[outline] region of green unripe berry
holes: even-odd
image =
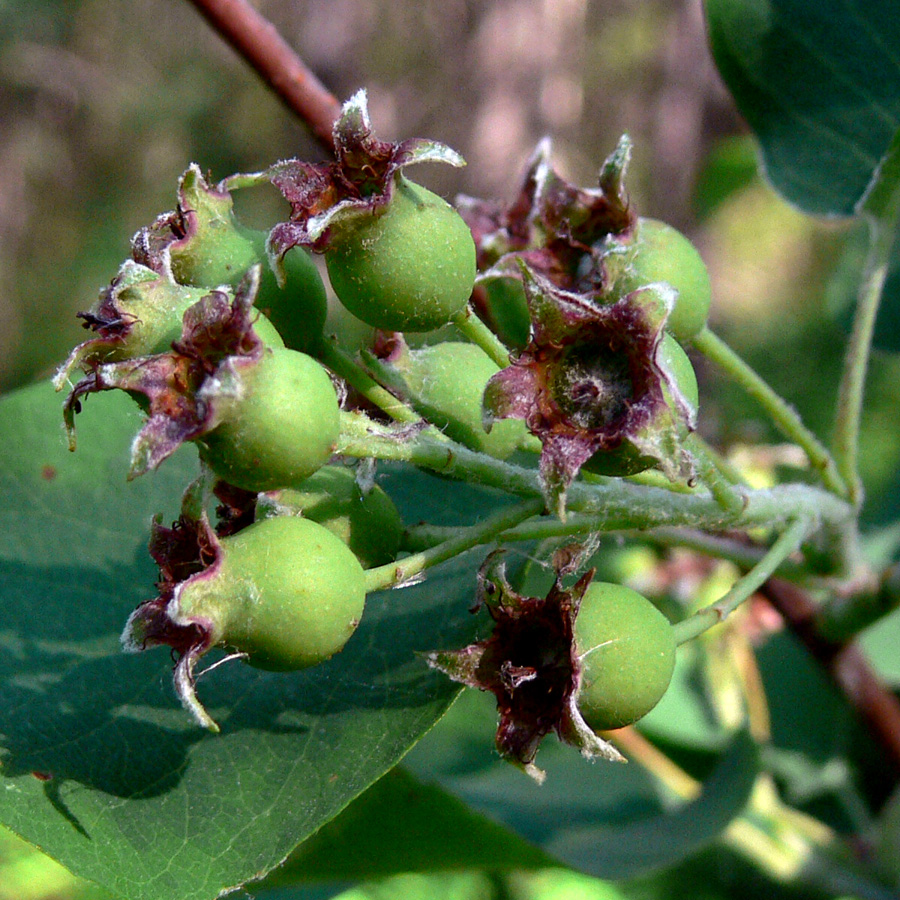
[[[499,459],[506,459],[517,449],[526,432],[525,422],[518,419],[497,420],[489,433],[482,426],[482,398],[488,381],[500,369],[477,345],[458,342],[446,342],[410,352],[397,366],[404,374],[413,405],[420,414],[454,440]]]
[[[252,266],[265,261],[265,257],[260,255],[256,246],[249,236],[238,229],[231,212],[230,198],[217,198],[219,202],[214,207],[201,210],[197,230],[187,238],[172,244],[169,251],[172,274],[178,283],[198,287],[214,288],[224,285],[236,285]]]
[[[689,357],[680,344],[671,334],[665,334],[657,352],[657,362],[672,378],[683,399],[695,415],[699,408],[699,387],[695,371]],[[672,402],[667,383],[663,381],[663,391],[668,401]]]
[[[256,313],[254,318],[252,327],[258,338],[268,347],[272,349],[284,349],[285,343],[281,335],[272,323],[270,319],[262,313]]]
[[[212,289],[226,285],[236,287],[253,265],[261,264],[261,277],[255,305],[268,314],[288,346],[305,352],[320,339],[325,319],[326,299],[325,289],[316,267],[306,251],[298,247],[288,251],[282,262],[284,286],[279,287],[266,252],[267,232],[243,227],[234,215],[234,199],[225,187],[209,185],[197,165],[191,165],[179,182],[179,214],[139,233],[138,248],[149,251],[161,235],[154,236],[154,231],[168,227],[170,231],[166,245],[172,275],[179,284]]]
[[[689,341],[706,325],[711,301],[711,287],[707,269],[697,250],[685,236],[672,227],[658,220],[640,218],[634,242],[630,249],[621,287],[623,294],[653,282],[666,282],[679,293],[667,324],[668,330],[680,341]]]
[[[456,211],[441,198],[424,188],[399,177],[388,205],[376,214],[356,219],[339,230],[325,256],[329,277],[339,300],[358,318],[373,326],[392,331],[431,331],[444,324],[465,307],[472,290],[475,274],[475,246],[470,230]]]
[[[328,304],[326,290],[318,269],[310,254],[301,247],[294,247],[287,252],[281,261],[284,277],[284,287],[279,287],[274,273],[268,263],[265,248],[266,232],[248,230],[244,232],[251,238],[261,261],[264,262],[260,288],[254,305],[265,312],[284,339],[285,345],[293,349],[308,352],[320,340],[326,319]]]
[[[392,500],[381,487],[375,485],[364,495],[351,469],[343,466],[325,466],[296,487],[259,495],[256,514],[258,519],[275,515],[298,514],[325,527],[349,547],[365,569],[386,564],[396,559],[404,529],[403,521]]]
[[[326,660],[343,648],[362,617],[365,600],[365,580],[362,567],[347,546],[321,525],[299,517],[283,516],[260,521],[221,541],[221,562],[208,578],[200,577],[185,583],[177,596],[177,615],[180,620],[204,619],[211,623],[213,642],[247,653],[250,665],[269,670],[293,670],[306,668]]]
[[[141,265],[128,261],[121,268],[110,289],[101,293],[101,305],[106,294],[111,294],[115,314],[128,329],[124,340],[109,343],[102,355],[104,361],[127,359],[170,351],[172,343],[182,337],[182,322],[185,311],[207,294],[209,290],[182,286]]]
[[[634,590],[617,584],[593,582],[585,592],[575,622],[575,643],[582,668],[577,699],[578,709],[589,726],[596,731],[615,729],[631,724],[646,715],[661,699],[671,680],[675,662],[675,643],[670,623],[649,600]]]
[[[174,244],[170,250],[172,272],[179,284],[211,289],[225,285],[236,286],[253,265],[262,264],[260,284],[254,305],[265,312],[282,336],[284,344],[304,352],[320,339],[326,317],[327,301],[325,288],[316,266],[309,254],[300,247],[291,248],[283,259],[284,287],[279,286],[266,254],[266,232],[241,228],[230,215],[226,218],[206,218],[187,244]]]
[[[266,349],[259,363],[242,371],[244,394],[226,420],[199,441],[201,455],[219,477],[236,486],[252,491],[271,490],[301,482],[327,463],[335,449],[340,428],[338,401],[330,377],[318,362],[303,353],[288,349]]]
[[[484,286],[486,298],[488,320],[492,328],[506,346],[519,349],[525,348],[529,340],[531,329],[531,319],[523,285],[521,280],[510,278],[498,278],[488,281]]]

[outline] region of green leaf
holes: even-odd
[[[829,760],[848,756],[854,743],[866,739],[847,704],[829,683],[826,675],[791,633],[779,632],[771,636],[757,651],[757,659],[769,708],[772,735],[771,744],[781,750],[802,753],[813,765],[824,764]]]
[[[895,0],[706,0],[710,40],[716,63],[739,108],[761,143],[766,172],[776,189],[789,200],[811,214],[854,215],[900,125],[900,23]]]
[[[698,176],[693,195],[693,209],[700,220],[709,220],[725,202],[759,180],[759,162],[755,142],[750,135],[729,136],[717,142],[710,151]]]
[[[538,753],[537,764],[548,773],[544,785],[539,785],[508,764],[490,758],[491,732],[496,723],[491,697],[466,691],[442,723],[408,755],[406,763],[421,779],[435,778],[445,789],[469,803],[476,810],[497,819],[562,862],[594,876],[619,880],[671,865],[711,843],[747,803],[759,769],[757,749],[745,733],[735,735],[697,800],[668,809],[660,799],[657,781],[639,765],[602,762],[587,764],[574,749],[547,738]]]
[[[59,400],[45,384],[0,400],[0,680],[4,700],[0,710],[0,821],[71,869],[132,900],[202,900],[266,872],[385,773],[442,715],[457,689],[416,657],[414,652],[471,641],[474,618],[468,613],[478,552],[436,569],[423,584],[370,596],[366,616],[345,651],[323,665],[301,673],[265,673],[233,661],[200,680],[198,693],[223,730],[218,737],[202,731],[178,705],[171,686],[171,659],[163,647],[135,656],[120,653],[118,635],[131,608],[154,593],[155,571],[145,549],[152,515],[177,516],[181,491],[197,472],[193,449],[182,450],[151,475],[126,484],[128,446],[141,417],[121,393],[91,396],[79,421],[79,449],[74,455],[66,451]],[[454,482],[395,471],[384,481],[408,516],[461,513]],[[469,490],[460,493],[467,517],[496,507],[497,495]]]
[[[866,193],[860,201],[859,211],[884,222],[893,227],[900,207],[900,130],[894,134],[890,145],[878,164]]]
[[[331,881],[337,876],[346,881],[366,880],[404,872],[430,872],[454,869],[476,868],[499,871],[554,866],[556,861],[506,828],[472,811],[461,801],[435,785],[425,785],[403,767],[396,767],[294,852],[285,864],[273,873],[259,888],[308,881]]]
[[[727,752],[706,782],[698,799],[661,814],[610,825],[592,825],[566,829],[546,845],[548,851],[572,865],[599,877],[626,878],[667,867],[686,858],[714,841],[747,804],[759,770],[758,750],[748,733],[740,732],[734,738]]]

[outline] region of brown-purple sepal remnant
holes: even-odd
[[[292,211],[289,221],[275,226],[270,233],[269,252],[277,260],[292,247],[299,245],[321,252],[329,246],[334,232],[358,219],[371,216],[390,202],[396,177],[404,167],[420,162],[435,161],[461,167],[465,164],[461,156],[446,145],[423,139],[411,139],[396,143],[381,141],[374,136],[369,119],[366,92],[359,91],[345,103],[334,127],[335,161],[317,164],[291,159],[277,163],[261,174],[279,189],[291,205]]]
[[[181,338],[174,342],[170,352],[93,365],[87,375],[73,388],[64,405],[64,417],[70,437],[74,432],[74,417],[81,409],[82,398],[91,393],[114,389],[121,389],[147,398],[148,418],[133,442],[128,477],[132,479],[155,468],[183,443],[206,434],[220,424],[243,395],[243,373],[249,367],[257,364],[265,347],[252,328],[257,314],[252,305],[258,289],[259,270],[257,266],[250,270],[232,297],[223,291],[212,291],[204,296],[184,313]]]
[[[123,650],[134,653],[159,645],[169,646],[177,658],[173,678],[176,691],[183,705],[203,727],[218,731],[218,727],[196,697],[194,671],[197,661],[220,639],[215,622],[203,616],[185,616],[179,612],[178,595],[184,585],[214,578],[221,564],[221,547],[204,514],[197,518],[184,514],[169,528],[162,526],[158,519],[153,523],[149,551],[159,567],[158,596],[141,604],[130,615],[121,637]]]
[[[216,480],[213,487],[213,493],[219,502],[216,511],[217,518],[216,533],[219,537],[227,537],[235,534],[252,524],[255,520],[258,494],[230,484],[222,480]]]
[[[521,278],[519,259],[527,262],[530,268],[565,290],[594,295],[606,289],[613,278],[607,267],[610,238],[626,240],[637,222],[637,217],[630,204],[624,181],[631,152],[631,140],[625,135],[601,168],[597,188],[583,189],[569,183],[554,171],[550,162],[550,143],[546,138],[539,143],[529,162],[519,193],[509,206],[467,197],[457,198],[457,207],[473,233],[477,250],[478,284],[500,277]]]
[[[459,683],[495,694],[499,717],[495,743],[501,756],[521,768],[540,783],[545,774],[533,763],[539,746],[545,736],[554,731],[561,740],[578,748],[584,756],[623,760],[614,746],[594,733],[583,720],[576,703],[581,676],[581,665],[575,644],[574,625],[580,602],[593,576],[593,569],[584,575],[569,589],[564,589],[559,576],[546,597],[523,597],[508,584],[500,550],[489,555],[478,575],[477,608],[484,604],[494,621],[490,637],[456,651],[438,651],[427,654],[428,663]]]
[[[670,374],[657,362],[657,353],[675,297],[674,289],[664,284],[648,285],[606,305],[587,294],[564,291],[519,261],[533,326],[531,340],[514,361],[488,381],[483,400],[485,428],[499,418],[521,418],[542,443],[540,470],[548,507],[562,518],[565,513],[565,494],[583,464],[596,453],[615,450],[628,442],[640,455],[650,458],[670,479],[688,478],[694,473],[689,455],[681,448],[683,427],[693,427],[692,412]]]
[[[83,320],[82,326],[94,332],[94,337],[75,347],[54,378],[54,387],[60,391],[68,381],[72,370],[79,366],[87,368],[101,363],[137,357],[167,350],[180,334],[183,312],[203,295],[203,291],[183,286],[143,265],[129,260],[124,263],[111,283],[101,291],[97,303],[90,311],[76,314]]]

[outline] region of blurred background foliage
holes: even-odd
[[[854,266],[825,291],[848,233],[845,224],[811,221],[777,199],[757,174],[755,149],[717,76],[707,50],[700,0],[262,0],[259,5],[339,98],[366,86],[374,124],[382,137],[426,136],[442,140],[464,153],[468,168],[426,167],[417,176],[449,198],[459,193],[510,199],[529,154],[542,135],[553,136],[556,167],[579,184],[594,184],[598,166],[624,130],[636,142],[630,185],[639,212],[668,220],[695,239],[710,266],[715,288],[714,325],[802,411],[815,429],[827,434],[842,342],[841,315],[853,293]],[[253,171],[285,156],[321,157],[305,132],[187,4],[160,0],[111,4],[105,0],[6,0],[0,3],[0,312],[0,389],[10,389],[48,374],[83,333],[72,314],[91,305],[127,253],[130,235],[174,205],[175,180],[192,160],[217,179],[237,171]],[[869,510],[877,517],[900,492],[891,481],[900,451],[895,431],[882,427],[897,403],[897,362],[884,356],[873,367],[865,429]],[[704,429],[723,444],[774,439],[748,401],[721,388],[704,372]]]
[[[433,137],[463,152],[468,168],[424,167],[416,176],[449,199],[459,192],[509,200],[536,141],[551,134],[557,169],[579,184],[594,185],[599,164],[626,130],[636,145],[629,183],[638,212],[670,221],[695,240],[711,270],[715,296],[712,323],[823,435],[828,435],[849,306],[860,264],[848,223],[812,221],[780,201],[759,175],[755,147],[715,72],[706,44],[700,0],[259,0],[258,5],[339,98],[366,86],[374,125],[381,138]],[[322,158],[304,130],[186,3],[169,0],[0,0],[0,392],[50,374],[83,333],[73,313],[88,308],[128,253],[131,234],[173,206],[177,178],[192,160],[217,179],[286,157]],[[880,353],[873,362],[862,431],[868,521],[885,520],[900,501],[900,438],[894,424],[900,393],[900,360]],[[499,885],[479,873],[432,878],[413,876],[352,897],[410,897],[617,898],[611,886],[575,875],[523,875]],[[5,832],[0,832],[0,900],[103,897]],[[778,442],[757,409],[701,363],[702,429],[725,448]],[[634,886],[629,896],[664,896],[668,887]],[[781,458],[753,450],[764,469]]]

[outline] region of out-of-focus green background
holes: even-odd
[[[556,167],[574,181],[593,185],[599,165],[624,131],[631,133],[636,148],[629,183],[639,212],[668,220],[694,238],[711,269],[715,296],[712,324],[771,380],[821,434],[828,435],[843,338],[840,322],[854,289],[855,269],[844,250],[853,235],[846,223],[813,222],[780,202],[757,175],[755,150],[716,74],[706,46],[700,0],[260,0],[259,6],[340,99],[366,86],[375,130],[385,139],[419,136],[440,139],[464,153],[468,168],[424,167],[415,176],[449,198],[458,192],[510,200],[533,145],[545,134],[553,136]],[[320,152],[295,121],[183,0],[0,0],[0,392],[50,374],[83,333],[73,314],[90,306],[128,253],[131,234],[174,205],[175,180],[192,160],[218,178],[293,155],[320,159]],[[900,448],[895,422],[900,371],[895,357],[879,356],[873,362],[863,434],[868,518],[877,522],[900,498],[896,477]],[[723,446],[777,440],[752,405],[701,363],[702,429]],[[86,889],[5,833],[0,834],[0,900],[82,896]],[[460,897],[492,896],[490,883],[472,882]],[[523,876],[521,897],[546,896]],[[568,897],[559,878],[549,896]],[[436,896],[456,896],[456,888],[446,883]]]

